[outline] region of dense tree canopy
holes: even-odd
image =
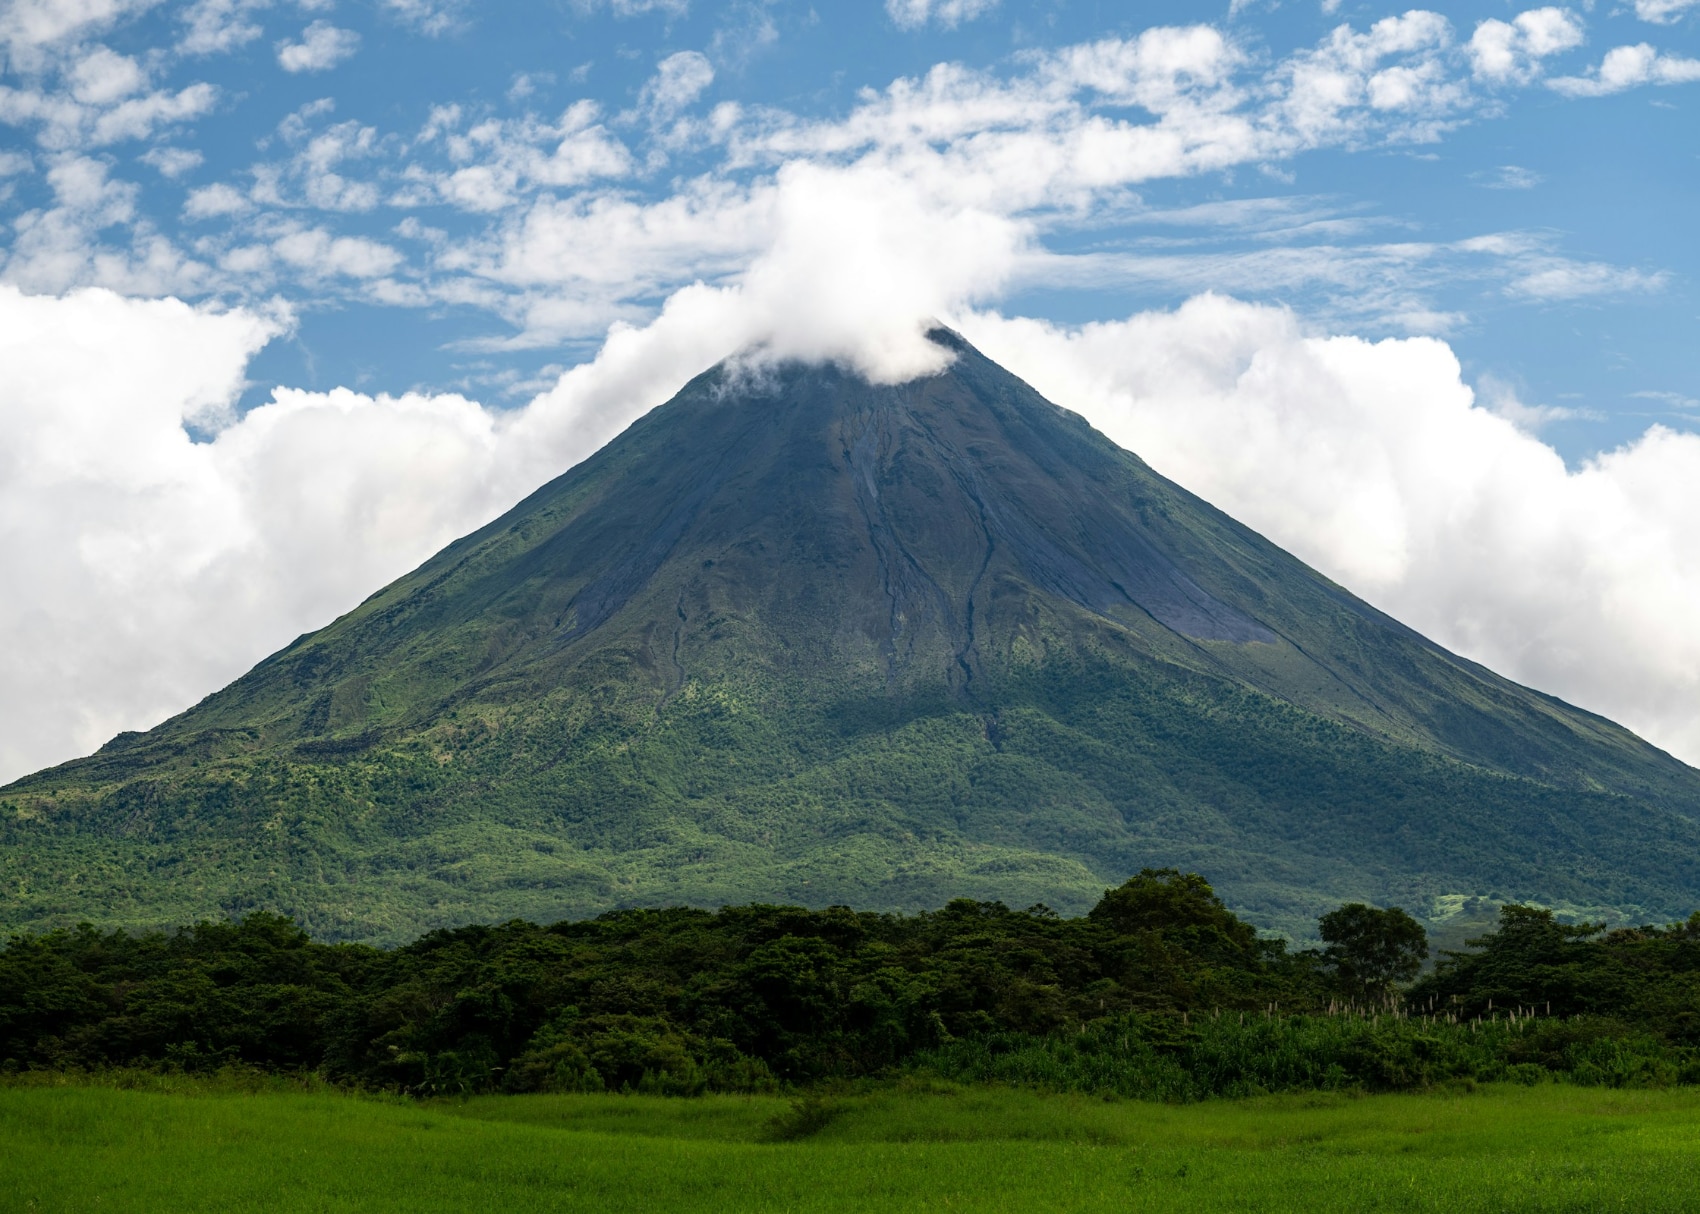
[[[1498,931],[1445,958],[1400,1007],[1389,997],[1361,1010],[1354,1000],[1408,975],[1427,943],[1404,912],[1349,906],[1324,919],[1330,952],[1293,952],[1236,919],[1197,875],[1147,870],[1110,892],[1081,919],[963,899],[917,916],[763,905],[621,911],[545,927],[521,921],[437,931],[396,950],[316,942],[287,919],[267,914],[142,936],[86,928],[14,937],[0,952],[0,1068],[146,1066],[196,1069],[230,1064],[319,1073],[342,1082],[423,1094],[484,1090],[740,1090],[889,1073],[929,1058],[971,1074],[997,1074],[994,1056],[1057,1041],[1192,1058],[1210,1026],[1264,1024],[1274,1015],[1352,1006],[1365,1027],[1411,1023],[1398,1043],[1316,1037],[1302,1075],[1292,1069],[1290,1044],[1264,1043],[1287,1060],[1271,1082],[1407,1084],[1435,1074],[1446,1051],[1422,1034],[1470,1017],[1552,1003],[1554,1017],[1583,1014],[1610,1034],[1640,1033],[1684,1048],[1699,1044],[1700,916],[1670,928],[1611,932],[1559,924],[1549,912],[1506,906]],[[1228,1090],[1212,1079],[1197,1090]]]
[[[1322,916],[1319,921],[1319,935],[1327,945],[1322,955],[1341,984],[1366,998],[1386,997],[1397,984],[1415,979],[1428,955],[1427,935],[1424,927],[1401,908],[1378,908],[1352,902]]]

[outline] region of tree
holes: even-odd
[[[1397,907],[1381,909],[1359,903],[1346,904],[1319,918],[1319,932],[1327,946],[1322,955],[1343,987],[1352,994],[1369,997],[1386,996],[1397,982],[1409,981],[1417,975],[1429,953],[1425,928],[1405,911]]]

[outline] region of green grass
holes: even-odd
[[[1558,1086],[1485,1088],[1472,1093],[1363,1097],[1323,1095],[1175,1106],[1048,1096],[1008,1089],[891,1089],[828,1100],[807,1138],[781,1141],[774,1127],[801,1120],[781,1098],[501,1097],[422,1105],[273,1086],[256,1093],[160,1080],[136,1090],[73,1085],[0,1088],[0,1206],[21,1210],[787,1210],[1237,1210],[1654,1211],[1700,1209],[1700,1091],[1615,1091]]]

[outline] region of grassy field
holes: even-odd
[[[179,1081],[124,1090],[84,1085],[0,1087],[0,1201],[6,1210],[580,1210],[613,1211],[1118,1210],[1700,1211],[1700,1091],[1611,1091],[1561,1086],[1485,1088],[1473,1093],[1362,1097],[1306,1096],[1172,1106],[1041,1095],[1004,1089],[889,1090],[800,1107],[780,1098],[571,1096],[498,1097],[426,1105],[301,1090],[231,1091]]]

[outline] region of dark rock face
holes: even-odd
[[[1424,905],[1441,894],[1494,895],[1666,915],[1700,897],[1700,775],[1608,722],[1517,686],[1432,645],[1163,478],[942,329],[956,362],[939,375],[881,388],[831,366],[708,371],[610,445],[495,521],[181,716],[4,791],[22,893],[0,897],[10,925],[86,917],[145,923],[261,903],[300,915],[326,933],[381,938],[428,924],[515,914],[548,916],[644,902],[768,899],[916,907],[963,895],[1077,907],[1145,864],[1194,867],[1264,923],[1295,926],[1346,897]]]

